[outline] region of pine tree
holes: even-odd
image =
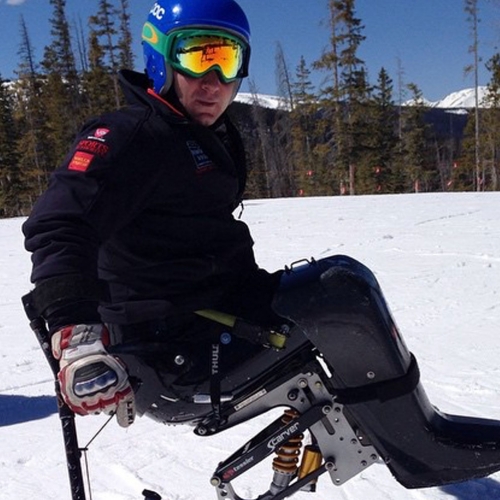
[[[292,123],[291,136],[291,146],[292,160],[295,166],[297,194],[301,196],[311,196],[320,192],[318,184],[321,163],[320,159],[316,158],[317,152],[316,147],[319,141],[317,124],[318,112],[318,100],[311,82],[311,72],[306,63],[305,58],[301,56],[299,64],[296,69],[295,80],[292,84],[293,104],[290,115]]]
[[[98,115],[104,112],[112,110],[116,108],[116,96],[112,90],[115,83],[114,77],[105,66],[104,59],[104,49],[100,44],[96,33],[91,29],[89,37],[89,46],[88,69],[83,75],[82,79],[86,102],[87,114],[90,116]]]
[[[370,116],[371,106],[370,102],[371,88],[368,83],[366,71],[364,67],[362,67],[351,75],[348,86],[349,90],[349,98],[346,104],[347,108],[347,118],[346,125],[348,134],[349,170],[349,193],[352,195],[357,193],[364,194],[368,192],[372,192],[370,187],[366,187],[362,185],[358,186],[360,177],[365,177],[363,175],[370,160]]]
[[[500,85],[500,53],[496,53],[487,63],[486,66],[491,75],[487,88],[485,99],[485,107],[482,111],[482,124],[481,135],[484,139],[480,142],[483,147],[483,151],[481,155],[485,168],[484,180],[485,182],[484,189],[500,190]]]
[[[364,192],[371,193],[395,193],[395,175],[393,169],[393,161],[398,140],[397,129],[397,118],[396,109],[393,99],[393,83],[385,69],[381,67],[371,100],[369,118],[370,122],[368,127],[369,135],[368,139],[369,149],[367,166],[364,177],[357,181],[363,184]]]
[[[275,160],[272,153],[272,140],[266,109],[259,105],[258,90],[254,81],[249,82],[253,102],[251,106],[253,123],[255,123],[256,145],[253,162],[254,166],[254,175],[258,174],[261,179],[255,183],[261,186],[261,190],[266,198],[268,197],[273,198],[278,196],[279,191],[279,181],[277,167]],[[255,169],[255,165],[261,165],[261,168]]]
[[[409,83],[408,88],[411,93],[413,105],[407,106],[403,112],[403,125],[401,141],[401,154],[398,158],[400,162],[399,167],[399,177],[403,182],[401,187],[401,191],[406,192],[412,192],[434,191],[436,184],[437,172],[428,147],[428,128],[424,121],[425,108],[421,91],[416,84]]]
[[[13,100],[6,81],[0,75],[0,217],[10,217],[23,215],[22,204],[21,204],[23,188],[21,181],[18,156],[15,147],[17,139],[17,132],[14,120]]]
[[[481,191],[484,187],[484,170],[482,166],[481,151],[480,120],[478,90],[479,54],[479,46],[478,31],[479,15],[478,0],[465,0],[465,11],[468,16],[467,18],[470,23],[471,27],[472,43],[468,51],[473,54],[473,65],[468,65],[465,69],[465,73],[473,72],[474,78],[475,99],[474,116],[475,131],[474,132],[475,166],[474,184],[477,191]]]
[[[360,156],[363,145],[357,141],[362,134],[363,111],[369,91],[364,62],[356,55],[360,45],[365,38],[362,34],[364,27],[355,14],[355,0],[329,0],[329,7],[330,15],[329,24],[331,32],[330,41],[330,48],[314,65],[316,69],[327,70],[331,72],[331,85],[324,89],[323,96],[323,102],[327,109],[325,116],[329,115],[333,117],[332,129],[333,133],[330,141],[330,147],[334,153],[334,172],[324,179],[335,191],[335,184],[339,184],[341,193],[347,192],[355,194],[355,165]]]
[[[97,14],[90,17],[89,52],[87,69],[84,73],[84,86],[88,112],[92,115],[115,109],[123,103],[123,96],[118,83],[117,74],[120,69],[125,68],[133,69],[134,57],[132,50],[132,36],[130,25],[129,0],[120,0],[118,8],[113,6],[108,0],[100,0]],[[118,28],[116,18],[119,22]]]
[[[79,103],[79,76],[76,68],[75,57],[72,48],[72,41],[70,33],[70,28],[66,16],[66,0],[49,0],[54,9],[53,16],[50,20],[52,41],[50,46],[46,47],[46,52],[44,60],[42,64],[49,75],[54,74],[60,75],[66,89],[68,101],[72,108],[71,111],[75,111],[78,107]]]
[[[74,29],[76,34],[76,39],[79,67],[79,72],[86,73],[88,70],[88,48],[86,40],[86,36],[82,21],[80,17],[78,17],[77,23]]]
[[[65,156],[68,145],[79,128],[81,121],[82,100],[81,98],[79,76],[76,69],[75,59],[72,49],[70,31],[65,12],[66,4],[65,0],[49,0],[54,9],[53,16],[50,20],[52,40],[50,45],[46,47],[42,64],[45,74],[45,81],[43,92],[46,111],[46,122],[48,130],[48,138],[52,145],[53,150],[52,161],[55,166]]]
[[[278,89],[278,95],[280,99],[279,110],[276,114],[276,119],[273,123],[271,133],[273,138],[272,149],[274,160],[276,167],[280,196],[289,196],[294,195],[296,191],[295,180],[295,173],[296,167],[290,143],[292,142],[292,131],[293,125],[290,111],[294,105],[294,97],[292,89],[292,79],[282,45],[277,42],[276,51],[276,77]]]
[[[476,170],[475,166],[476,164],[476,114],[474,110],[468,112],[467,121],[464,131],[463,138],[461,142],[461,150],[458,159],[453,168],[450,183],[450,189],[454,191],[471,191],[476,189],[476,178],[475,174]]]
[[[99,6],[97,14],[90,17],[91,35],[94,51],[100,51],[99,57],[101,68],[108,74],[111,84],[109,91],[112,92],[115,107],[119,107],[121,103],[121,93],[117,79],[117,73],[120,68],[121,59],[120,61],[118,42],[116,41],[118,34],[115,20],[119,14],[118,9],[111,4],[108,0],[99,0]],[[100,45],[99,49],[95,46]]]
[[[36,199],[46,187],[49,173],[53,169],[52,156],[53,146],[49,138],[50,134],[47,125],[47,115],[45,104],[47,98],[43,91],[45,83],[45,77],[40,73],[35,54],[24,19],[21,16],[21,43],[19,53],[19,65],[16,71],[18,77],[13,86],[15,101],[14,116],[18,133],[16,148],[20,172],[24,188],[24,196],[22,202],[23,210],[29,210]]]
[[[132,69],[134,68],[134,56],[132,46],[133,38],[130,25],[129,0],[120,0],[119,17],[120,24],[118,45],[119,53],[119,69],[123,68]]]

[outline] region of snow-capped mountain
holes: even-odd
[[[460,110],[474,108],[475,104],[475,93],[474,88],[467,88],[452,93],[440,100],[436,101],[430,101],[424,98],[423,103],[427,106],[433,108],[455,109]],[[234,101],[250,105],[256,103],[263,107],[273,109],[286,109],[288,106],[285,99],[278,96],[263,94],[255,94],[244,92],[239,92]],[[487,86],[478,86],[478,95],[479,107],[488,107],[483,103],[487,90]],[[7,87],[13,87],[13,82],[2,82]],[[403,105],[411,105],[413,101],[407,101]]]
[[[475,88],[467,88],[450,94],[442,99],[437,101],[430,101],[424,98],[423,101],[426,106],[433,108],[438,108],[464,110],[475,107]],[[255,94],[240,92],[236,97],[235,101],[247,104],[254,104],[256,101],[263,107],[274,109],[287,107],[283,99],[277,96],[261,94],[253,95]],[[478,86],[478,98],[479,106],[486,107],[484,100],[487,90],[487,86]],[[411,105],[413,101],[407,101],[404,105]]]
[[[467,88],[450,94],[443,99],[435,102],[430,102],[429,105],[431,107],[451,109],[463,109],[475,107],[475,88]],[[487,86],[478,86],[478,98],[479,106],[484,106],[484,100],[487,90]]]
[[[235,101],[238,102],[251,105],[257,102],[261,106],[266,108],[275,109],[286,107],[286,105],[283,98],[276,96],[269,95],[263,94],[255,94],[249,93],[241,92],[236,95]]]

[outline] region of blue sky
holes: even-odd
[[[356,0],[356,12],[365,27],[363,33],[367,39],[361,44],[359,55],[367,64],[370,80],[373,84],[381,67],[386,69],[398,88],[398,66],[403,70],[403,83],[416,83],[428,100],[439,100],[454,91],[473,86],[473,76],[464,77],[464,67],[473,60],[467,49],[471,45],[470,27],[467,23],[463,0]],[[328,45],[329,32],[323,20],[327,17],[327,0],[240,0],[241,5],[247,13],[252,27],[252,46],[251,77],[260,93],[276,94],[275,59],[277,41],[281,43],[290,69],[293,74],[302,54],[309,64],[317,59]],[[48,19],[53,12],[48,0],[0,0],[0,74],[5,78],[13,77],[17,63],[20,40],[20,16],[24,16],[36,58],[41,60],[45,46],[50,43],[50,27]],[[479,0],[480,14],[480,51],[484,64],[498,49],[500,42],[500,8],[495,0]],[[132,24],[135,37],[136,69],[143,70],[139,36],[141,27],[153,2],[145,0],[131,0]],[[80,18],[84,24],[97,7],[98,0],[67,0],[67,16],[70,21]],[[480,84],[485,85],[490,77],[485,69],[480,72]],[[315,72],[315,83],[319,85],[327,75]],[[248,91],[248,85],[244,84],[241,90]]]

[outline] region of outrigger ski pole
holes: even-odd
[[[55,391],[57,400],[59,417],[61,424],[66,455],[67,467],[72,500],[86,500],[85,487],[81,463],[82,451],[85,451],[79,446],[75,420],[75,414],[64,401],[61,394],[60,384],[57,376],[59,369],[59,364],[52,354],[50,344],[50,336],[43,318],[39,316],[32,302],[32,295],[30,293],[22,297],[23,305],[31,327],[45,355],[54,376]],[[145,489],[142,493],[144,500],[161,500],[161,496],[157,493],[153,491]]]
[[[84,483],[81,464],[81,457],[82,451],[79,447],[75,421],[75,414],[67,405],[64,401],[61,395],[60,383],[57,377],[59,369],[59,362],[53,357],[50,346],[50,337],[44,319],[38,315],[32,302],[32,298],[31,293],[22,297],[23,306],[30,322],[30,326],[37,338],[53,373],[58,407],[58,411],[62,429],[71,493],[72,500],[86,500]]]

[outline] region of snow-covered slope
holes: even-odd
[[[257,258],[262,267],[274,269],[306,257],[320,258],[332,254],[347,254],[363,262],[375,272],[407,344],[419,361],[423,384],[432,403],[444,412],[500,419],[500,216],[500,193],[441,194],[254,200],[248,201],[243,216],[253,233]],[[7,500],[70,500],[64,453],[53,391],[52,375],[22,312],[20,297],[29,290],[30,258],[24,250],[20,227],[23,219],[9,219],[0,221],[0,481],[0,498]],[[212,437],[197,438],[189,427],[166,427],[143,417],[125,431],[112,422],[89,447],[89,464],[94,500],[140,500],[142,488],[156,489],[165,500],[216,500],[216,494],[209,481],[216,465],[263,428],[275,415],[260,418]],[[338,489],[325,474],[320,478],[317,493],[299,493],[292,500],[360,500],[498,500],[500,496],[500,474],[462,484],[422,490],[406,490],[397,483],[383,465],[375,465]],[[255,498],[268,489],[272,475],[271,464],[266,462],[242,476],[235,489],[245,498]],[[82,447],[87,443],[106,419],[100,417],[77,418]]]

